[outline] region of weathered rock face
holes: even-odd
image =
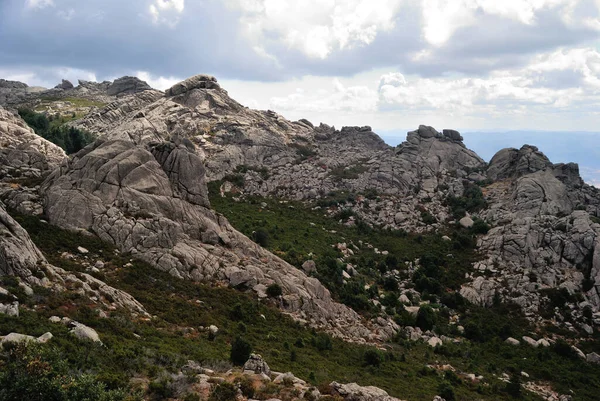
[[[52,224],[71,229],[86,230],[165,271],[179,277],[196,280],[227,280],[232,286],[258,289],[276,282],[284,289],[284,307],[298,317],[310,321],[314,326],[324,328],[341,337],[357,341],[373,340],[379,337],[365,327],[356,313],[343,305],[333,302],[329,293],[317,280],[306,275],[265,250],[232,228],[225,219],[208,209],[202,166],[197,157],[187,146],[173,143],[152,144],[145,148],[126,140],[99,141],[76,154],[70,162],[54,172],[42,187],[46,214]]]
[[[6,211],[0,202],[0,237],[3,239],[0,242],[0,275],[4,275],[17,276],[28,282],[36,281],[32,272],[37,272],[45,261],[44,257],[31,240],[28,234]]]
[[[400,401],[399,399],[391,396],[385,391],[379,388],[372,386],[360,386],[355,383],[344,384],[333,382],[330,385],[336,393],[337,392],[345,401]]]
[[[552,164],[546,156],[540,152],[536,146],[524,145],[520,150],[509,148],[503,149],[496,153],[491,160],[487,173],[489,178],[496,180],[513,177],[517,177],[542,170],[552,166]]]
[[[64,291],[66,285],[74,284],[79,288],[81,293],[97,299],[109,299],[111,303],[127,309],[133,313],[146,315],[143,306],[130,295],[107,285],[103,282],[87,274],[74,275],[54,266],[50,265],[42,254],[32,241],[29,235],[6,211],[4,207],[0,202],[0,244],[0,275],[16,276],[22,283],[53,288],[54,291]]]
[[[131,77],[127,76],[116,79],[107,89],[105,93],[109,96],[122,96],[130,94],[141,92],[147,90],[152,90],[152,88],[145,82],[136,77]]]
[[[495,226],[479,242],[479,248],[486,255],[486,259],[475,266],[478,271],[491,273],[487,278],[475,275],[472,283],[462,289],[461,293],[472,301],[483,304],[490,304],[496,294],[521,305],[530,317],[536,318],[541,301],[540,289],[565,288],[571,293],[584,291],[588,303],[597,311],[600,306],[598,291],[600,282],[593,256],[599,252],[600,225],[591,220],[593,216],[598,216],[599,190],[583,184],[575,164],[553,164],[534,147],[527,145],[520,149],[504,149],[494,156],[487,171],[488,177],[498,181],[483,190],[490,205],[480,216]],[[575,304],[575,318],[581,313]],[[588,283],[584,290],[584,282]]]
[[[39,176],[44,172],[57,166],[66,159],[66,154],[60,147],[36,135],[32,129],[18,116],[0,107],[0,179],[9,174],[21,176]]]

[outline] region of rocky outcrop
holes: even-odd
[[[0,179],[8,175],[19,177],[28,176],[39,177],[45,172],[61,164],[66,158],[65,152],[58,146],[36,135],[32,129],[18,116],[0,107]]]
[[[507,148],[501,150],[494,155],[491,160],[487,172],[487,176],[493,180],[518,177],[531,173],[543,170],[553,165],[546,156],[539,151],[537,147],[528,145],[524,145],[521,149]]]
[[[39,271],[41,266],[45,261],[44,257],[31,240],[27,232],[7,213],[2,204],[0,204],[0,237],[3,239],[0,242],[0,275],[18,276],[27,282],[37,282],[33,274]]]
[[[125,76],[117,79],[106,89],[106,94],[109,96],[122,96],[136,93],[141,92],[147,90],[152,90],[152,88],[145,82],[136,77]]]
[[[346,401],[400,401],[399,399],[391,396],[385,391],[379,388],[372,386],[360,386],[355,383],[344,384],[333,382],[329,386]]]
[[[243,367],[243,372],[250,372],[256,374],[264,374],[270,377],[271,371],[268,365],[261,355],[255,354],[251,354],[249,358],[246,362]]]
[[[55,86],[56,89],[61,89],[66,90],[75,88],[74,87],[74,86],[70,81],[66,80],[63,79],[61,83]]]
[[[479,273],[488,272],[485,278],[474,273],[473,282],[462,288],[461,293],[473,302],[489,305],[496,295],[521,305],[532,319],[539,319],[538,308],[548,300],[540,296],[543,290],[564,288],[571,294],[582,292],[585,299],[583,303],[571,305],[575,318],[581,315],[581,308],[590,305],[596,312],[600,306],[598,292],[600,281],[593,256],[599,252],[600,224],[592,220],[598,216],[599,190],[584,184],[579,175],[576,164],[553,164],[535,147],[526,145],[519,150],[513,149],[500,150],[492,159],[487,172],[488,177],[497,181],[483,190],[490,207],[480,215],[494,226],[488,233],[479,240],[479,249],[487,258],[474,266]]]
[[[190,92],[194,89],[221,89],[217,82],[216,78],[206,75],[196,75],[176,84],[165,92],[167,96],[175,96]]]
[[[197,157],[187,146],[174,143],[152,144],[146,148],[124,140],[99,141],[76,154],[69,163],[54,172],[43,186],[45,212],[52,224],[71,229],[88,231],[118,246],[121,251],[130,253],[178,277],[199,281],[210,280],[225,280],[235,287],[259,290],[273,283],[279,284],[283,290],[283,307],[297,317],[307,320],[314,326],[324,328],[338,336],[357,341],[373,340],[384,336],[374,334],[362,324],[359,315],[343,305],[333,302],[329,293],[319,282],[266,251],[231,227],[227,221],[208,208],[202,166]],[[381,333],[391,334],[382,328]]]

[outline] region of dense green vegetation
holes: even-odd
[[[38,135],[59,146],[65,150],[67,154],[75,153],[95,140],[94,136],[87,132],[73,127],[69,127],[63,124],[73,119],[62,117],[48,117],[45,113],[40,113],[27,109],[19,109],[19,114],[23,119]]]
[[[77,381],[85,381],[84,372],[101,383],[93,391],[110,391],[124,389],[134,398],[136,394],[129,381],[132,376],[145,376],[151,381],[146,393],[157,399],[176,391],[173,375],[190,359],[217,370],[228,370],[238,351],[246,355],[249,348],[263,355],[273,370],[290,371],[316,385],[337,381],[379,386],[396,396],[413,401],[430,400],[437,394],[443,393],[458,400],[509,400],[515,397],[525,400],[538,399],[525,391],[517,395],[515,388],[497,379],[500,374],[526,372],[534,379],[551,381],[562,394],[573,390],[576,400],[594,400],[600,390],[600,368],[580,361],[564,350],[564,345],[546,349],[515,347],[503,343],[506,337],[527,334],[528,326],[516,309],[499,303],[488,309],[470,306],[455,292],[445,290],[435,296],[444,307],[433,305],[421,313],[422,325],[432,325],[440,334],[453,331],[447,320],[450,308],[459,314],[467,337],[473,339],[459,344],[449,344],[433,349],[424,344],[405,340],[400,336],[382,352],[369,347],[345,343],[305,327],[283,315],[275,308],[275,301],[260,302],[254,297],[229,288],[213,287],[174,278],[139,261],[116,253],[113,247],[93,237],[81,236],[43,223],[36,217],[16,216],[51,263],[71,271],[83,271],[81,260],[103,260],[106,266],[95,276],[137,297],[153,318],[131,318],[126,311],[112,311],[109,318],[99,316],[95,302],[74,292],[54,293],[38,287],[33,298],[19,291],[14,278],[2,277],[2,285],[17,294],[22,301],[21,316],[17,318],[0,315],[0,336],[14,331],[37,336],[49,331],[56,336],[41,350],[57,353],[57,361],[66,360],[67,373]],[[232,203],[231,208],[247,204],[246,213],[255,221],[278,219],[280,225],[288,221],[280,217],[289,213],[297,217],[288,224],[299,224],[295,237],[293,232],[286,234],[288,226],[275,238],[269,223],[264,226],[274,247],[285,241],[291,241],[299,252],[309,246],[316,252],[335,252],[324,239],[354,241],[359,239],[358,227],[344,227],[322,216],[321,211],[266,199],[255,199],[268,203],[267,209],[255,203]],[[465,259],[472,252],[440,239],[372,231],[365,239],[383,249],[397,249],[395,254],[377,255],[371,250],[357,253],[357,259],[371,257],[375,266],[368,268],[379,273],[400,266],[403,255],[401,249],[410,257],[421,254],[429,245],[430,261],[422,261],[423,277],[444,280],[448,277],[443,264],[454,266],[454,262],[434,261],[436,246],[445,246],[438,252],[465,252]],[[95,328],[101,336],[104,346],[94,346],[72,338],[65,326],[49,323],[48,316],[67,316]],[[451,364],[459,371],[485,376],[485,383],[472,382],[464,377],[435,370],[425,365]],[[90,254],[77,260],[61,258],[61,252],[76,253],[77,245],[90,249]],[[394,283],[383,279],[377,285],[384,292],[394,291]],[[10,357],[4,353],[0,370],[6,374]],[[220,329],[215,336],[200,328],[215,325]],[[225,385],[214,397],[227,396],[229,387]],[[314,230],[305,238],[306,226],[320,230],[322,237]],[[364,281],[369,277],[365,265],[360,276]],[[254,396],[261,398],[278,394],[263,392]],[[346,285],[355,285],[358,279],[352,278]],[[328,224],[326,229],[309,223]],[[397,313],[401,318],[410,319],[406,313]]]
[[[216,210],[224,214],[235,227],[258,243],[297,267],[311,259],[315,261],[317,270],[314,274],[332,293],[340,301],[360,312],[368,314],[377,311],[370,299],[384,293],[383,302],[388,314],[395,315],[401,321],[402,307],[394,301],[399,297],[398,280],[409,276],[407,263],[420,259],[420,266],[413,278],[415,288],[434,301],[447,292],[458,290],[475,257],[473,231],[458,228],[444,233],[420,235],[409,234],[403,231],[392,231],[373,228],[358,219],[356,224],[349,227],[338,223],[337,220],[346,220],[354,213],[342,207],[332,220],[323,208],[354,201],[356,196],[346,194],[332,195],[327,202],[320,202],[317,208],[302,203],[249,196],[238,202],[231,196],[220,197],[217,183],[210,183],[211,203]],[[343,242],[353,253],[341,262],[342,252],[335,246]],[[349,263],[358,273],[349,279],[344,279],[343,273]],[[446,234],[450,237],[450,242],[441,238]]]

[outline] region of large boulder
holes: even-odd
[[[251,354],[248,360],[244,365],[243,370],[246,371],[251,372],[255,374],[264,374],[270,377],[271,371],[268,365],[261,355],[255,354]]]
[[[117,79],[106,89],[106,94],[110,96],[122,96],[136,93],[153,89],[145,82],[136,77],[125,76]]]
[[[531,173],[545,169],[553,165],[548,158],[534,146],[529,145],[525,145],[520,149],[510,148],[502,149],[493,156],[489,164],[487,172],[488,177],[494,180],[502,179],[512,177],[519,177]]]
[[[220,88],[215,77],[207,75],[200,74],[189,78],[176,84],[167,90],[166,93],[167,96],[176,96],[190,91],[194,89],[216,89]]]
[[[334,391],[347,401],[400,401],[399,399],[391,396],[385,391],[379,388],[372,386],[361,386],[355,383],[343,384],[336,382],[332,382],[330,385]]]
[[[74,86],[70,81],[63,79],[61,83],[55,86],[56,89],[61,89],[66,90],[73,89],[74,87]]]

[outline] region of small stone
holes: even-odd
[[[520,345],[520,341],[511,337],[508,338],[504,341],[508,344],[516,346]]]
[[[51,316],[49,319],[50,322],[53,323],[61,323],[61,318],[57,316]]]
[[[37,338],[37,341],[40,343],[46,343],[52,339],[53,337],[52,333],[48,332],[46,332]]]
[[[88,254],[89,252],[90,251],[85,248],[80,246],[78,246],[77,249],[78,252],[82,254]]]
[[[587,354],[586,357],[587,362],[596,364],[600,364],[600,355],[594,352]]]
[[[461,219],[460,219],[459,223],[462,227],[466,228],[470,228],[473,226],[474,222],[470,217],[466,216]]]
[[[437,346],[441,346],[443,343],[441,339],[437,337],[434,336],[428,340],[428,345],[434,348]]]

